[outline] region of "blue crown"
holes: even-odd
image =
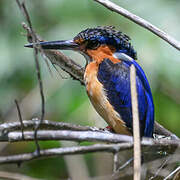
[[[75,35],[74,41],[76,41],[80,40],[81,43],[86,42],[84,41],[91,42],[97,42],[97,40],[100,44],[104,44],[111,45],[116,48],[116,51],[124,53],[128,55],[134,59],[137,59],[137,54],[130,42],[130,38],[126,35],[119,31],[115,30],[115,27],[111,26],[107,26],[103,27],[99,26],[96,28],[89,28],[80,32],[76,37]]]

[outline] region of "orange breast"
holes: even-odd
[[[96,110],[101,116],[113,129],[116,133],[131,135],[131,134],[127,129],[124,122],[121,118],[119,114],[115,111],[113,107],[109,102],[108,100],[102,84],[98,81],[97,76],[98,69],[99,63],[95,61],[94,61],[87,65],[84,77],[85,80],[87,93],[89,97],[91,102]]]

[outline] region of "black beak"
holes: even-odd
[[[32,43],[24,45],[24,47],[34,48],[33,47],[33,45],[38,46],[39,46],[43,49],[52,49],[67,50],[77,50],[79,49],[79,45],[77,44],[72,40],[61,40],[59,41],[52,41],[42,42],[34,43],[34,44]]]

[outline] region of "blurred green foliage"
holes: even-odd
[[[68,1],[64,0],[32,0],[30,1],[25,1],[35,30],[42,38],[47,40],[70,39],[83,29],[100,25],[113,25],[124,32],[132,38],[132,43],[137,51],[138,57],[138,61],[142,66],[151,84],[155,106],[156,120],[177,135],[180,136],[180,74],[180,57],[178,51],[156,36],[121,16],[112,12],[91,0]],[[0,53],[1,51],[0,60],[0,117],[1,122],[8,121],[7,114],[11,113],[11,109],[14,108],[14,99],[22,100],[37,87],[37,81],[32,49],[24,49],[23,45],[27,42],[25,32],[21,26],[21,22],[24,20],[15,2],[8,0],[0,0]],[[43,80],[48,82],[44,85],[46,100],[46,119],[58,121],[64,121],[84,125],[91,125],[102,126],[103,119],[101,124],[96,123],[96,119],[100,119],[92,107],[86,95],[85,89],[79,82],[71,80],[68,75],[61,71],[57,72],[51,67],[53,76],[49,72],[46,64],[40,56],[42,74]],[[180,13],[180,1],[176,0],[155,0],[147,1],[139,0],[115,1],[119,5],[151,22],[153,24],[157,26],[176,38],[180,40],[180,23],[179,19]],[[49,179],[66,178],[68,173],[66,166],[63,158],[59,157],[57,158],[45,159],[23,164],[22,168],[17,168],[12,165],[1,167],[6,170],[11,167],[11,171],[19,171],[31,176]],[[7,148],[7,152],[28,152],[36,148],[32,143],[23,145],[22,143],[18,149],[16,145],[11,145]],[[35,103],[38,108],[35,113],[34,111],[29,115],[26,111],[32,111],[29,109],[22,113],[27,120],[40,115],[40,96],[35,102],[31,102],[32,108]],[[87,155],[86,157],[91,175],[96,175],[99,173],[93,170],[96,156],[91,156]],[[82,65],[86,64],[83,57],[73,52],[63,52],[72,58]],[[45,148],[50,147],[59,146],[59,143],[47,142],[40,145]],[[52,90],[46,93],[50,87]],[[13,117],[15,121],[19,118]],[[49,85],[50,81],[53,84]],[[36,94],[40,93],[37,90]]]

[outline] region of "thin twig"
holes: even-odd
[[[45,113],[45,100],[43,90],[43,86],[42,82],[41,77],[40,67],[38,59],[38,51],[34,44],[36,44],[34,43],[38,41],[37,40],[36,36],[32,27],[32,24],[24,1],[21,4],[19,0],[16,0],[17,3],[27,22],[28,23],[31,34],[33,44],[34,54],[36,69],[37,77],[39,85],[40,90],[41,102],[41,115],[40,124],[43,121]],[[39,127],[39,124],[37,124],[37,127],[36,125],[34,134],[35,138],[35,143],[37,147],[37,153],[39,153],[40,147],[37,140],[36,140],[37,135],[37,131]]]
[[[175,39],[155,26],[147,21],[136,15],[119,6],[112,2],[108,0],[93,0],[101,4],[110,10],[122,15],[123,16],[134,22],[139,25],[150,31],[161,38],[167,42],[178,50],[180,50],[180,42]]]
[[[19,120],[21,125],[22,138],[24,139],[24,136],[23,131],[24,127],[21,113],[19,105],[17,100],[15,98],[15,103],[17,108]]]
[[[120,153],[116,152],[115,152],[113,156],[114,157],[113,160],[113,173],[115,173],[117,171],[119,163],[118,161],[119,159],[119,155],[118,154]]]
[[[29,25],[30,28],[32,33],[33,33],[32,29],[33,31],[32,24],[30,18],[30,17],[27,10],[25,6],[25,1],[22,2],[22,3],[18,0],[16,0],[16,2],[18,5],[18,6],[26,20]]]
[[[170,157],[168,157],[168,158],[164,160],[164,161],[159,168],[158,168],[153,176],[148,179],[151,180],[157,177],[159,173],[162,169],[167,163],[169,161]]]
[[[131,163],[134,159],[135,158],[132,158],[128,159],[124,164],[123,162],[123,166],[122,164],[112,175],[112,178],[113,180],[120,179],[119,174],[120,176],[120,171],[125,170],[123,169],[127,168],[127,166],[131,164]],[[128,170],[127,171],[129,174]],[[122,172],[121,173],[122,175]]]
[[[171,172],[168,176],[163,179],[163,180],[167,180],[168,179],[172,176],[177,172],[180,171],[180,166],[178,166],[175,170]]]
[[[43,90],[43,86],[41,78],[40,67],[38,59],[38,52],[37,48],[33,48],[34,50],[34,54],[36,66],[37,77],[38,79],[40,91],[41,99],[41,115],[40,124],[39,122],[35,128],[34,134],[35,138],[35,141],[37,149],[37,153],[41,152],[40,151],[40,147],[37,140],[37,132],[39,128],[39,127],[42,122],[44,118],[45,112],[45,100]]]
[[[134,159],[135,158],[130,158],[130,159],[123,164],[123,165],[118,168],[117,172],[121,171],[122,170],[130,164]]]
[[[132,64],[130,68],[130,76],[131,94],[132,111],[133,119],[133,131],[134,149],[134,180],[140,180],[141,174],[141,154],[140,137],[140,127],[139,120],[138,103],[137,95],[136,80],[136,70],[134,65]]]

